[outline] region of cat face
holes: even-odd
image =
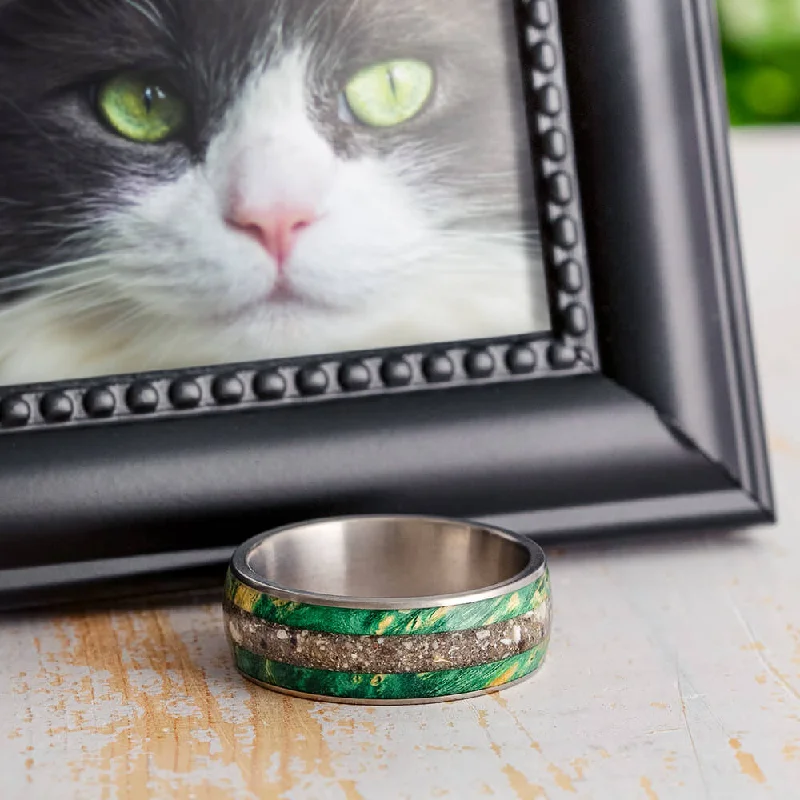
[[[536,222],[514,28],[506,0],[452,0],[448,3],[392,0],[127,0],[16,0],[0,6],[0,377],[15,382],[494,336],[546,328],[548,317],[535,237]]]

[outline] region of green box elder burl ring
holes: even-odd
[[[545,555],[537,544],[506,531],[454,520],[407,517],[355,517],[318,521],[276,530],[248,541],[234,553],[227,578],[224,608],[226,629],[238,670],[249,680],[273,690],[310,699],[363,704],[406,704],[453,700],[494,692],[530,677],[542,665],[549,642],[551,622],[550,580]]]

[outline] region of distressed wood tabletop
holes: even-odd
[[[247,685],[232,670],[217,605],[205,605],[60,616],[17,616],[0,620],[0,798],[139,799],[284,798],[295,800],[542,798],[800,798],[800,320],[800,134],[739,133],[734,150],[760,360],[781,517],[779,528],[726,535],[681,536],[550,549],[556,612],[551,654],[541,676],[506,693],[459,703],[412,708],[351,708],[288,699]]]

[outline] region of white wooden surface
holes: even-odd
[[[738,134],[735,151],[750,280],[781,515],[779,528],[735,535],[677,536],[668,540],[572,547],[550,552],[557,607],[551,658],[539,678],[499,696],[456,704],[406,709],[355,709],[294,701],[246,686],[231,670],[217,607],[0,621],[0,798],[78,798],[286,798],[293,800],[541,798],[725,798],[800,798],[800,135]]]

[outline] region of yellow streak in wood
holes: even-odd
[[[500,695],[496,695],[491,698],[509,713],[514,720],[519,730],[528,738],[530,747],[538,753],[542,754],[542,748],[540,744],[531,737],[530,733],[513,711],[510,705],[506,699]],[[556,765],[551,763],[548,766],[548,770],[552,775],[557,786],[564,791],[577,793],[570,777]],[[499,747],[496,752],[499,756]]]
[[[210,637],[219,637],[219,652],[204,655],[202,662],[173,628],[167,610],[124,614],[106,613],[66,618],[53,624],[47,636],[36,641],[40,663],[36,694],[44,695],[37,705],[53,720],[48,731],[52,746],[70,736],[83,735],[100,746],[79,752],[71,764],[71,781],[97,800],[140,800],[145,797],[169,797],[173,800],[225,800],[244,789],[256,797],[279,798],[315,778],[331,790],[337,788],[349,800],[363,800],[353,781],[338,780],[321,725],[313,713],[315,706],[245,684],[234,671],[223,633],[219,607],[209,607],[192,633],[208,642]],[[111,722],[97,723],[93,709],[99,705],[119,708]],[[220,706],[229,682],[229,699],[241,694],[239,705]],[[69,673],[79,675],[67,684]],[[36,770],[31,773],[35,790]]]
[[[653,789],[651,781],[646,777],[642,777],[640,784],[643,789],[645,793],[645,797],[649,800],[659,800],[657,793]]]
[[[247,612],[252,613],[256,603],[260,597],[260,593],[256,590],[241,584],[236,589],[233,603]]]
[[[800,455],[800,445],[797,445],[792,439],[776,436],[770,437],[770,447],[773,452],[788,456],[795,456]]]
[[[379,624],[376,629],[376,634],[380,635],[384,634],[389,627],[393,624],[395,619],[394,615],[387,615]]]
[[[357,789],[354,781],[348,780],[343,780],[339,782],[339,784],[342,790],[346,800],[364,800],[363,796]]]
[[[729,744],[734,751],[742,773],[754,780],[758,783],[763,784],[767,782],[764,774],[757,763],[753,755],[743,751],[741,741],[735,738],[729,739]]]
[[[785,760],[790,761],[796,760],[800,759],[800,746],[793,742],[789,742],[783,749],[783,753]]]
[[[585,772],[589,765],[587,759],[577,758],[571,761],[571,766],[575,773],[576,779],[580,781],[584,780]]]
[[[503,708],[509,710],[508,702],[504,696],[500,694],[495,694],[490,696],[492,700]]]
[[[552,763],[548,765],[548,770],[552,775],[557,786],[564,791],[575,793],[577,792],[569,776],[557,766]]]
[[[537,800],[548,797],[543,787],[532,783],[520,772],[510,765],[504,765],[503,771],[507,778],[512,789],[520,800]]]
[[[656,702],[649,704],[654,708],[666,710],[670,707],[665,703],[657,702]]]
[[[787,624],[787,631],[793,639],[795,643],[795,654],[792,660],[794,664],[800,665],[800,628],[792,624]]]
[[[445,617],[448,612],[448,607],[439,607],[430,615],[429,622],[436,622],[440,620]]]
[[[418,616],[406,624],[404,630],[409,634],[416,630],[418,630],[423,627],[423,623],[421,617]]]
[[[517,666],[513,666],[497,677],[488,684],[487,688],[493,688],[498,687],[510,682],[513,679],[517,672]]]
[[[514,712],[506,698],[500,694],[491,695],[491,699],[501,707],[511,716],[520,732],[529,740],[530,747],[541,754],[542,749],[539,743],[531,738],[530,733],[518,717]]]

